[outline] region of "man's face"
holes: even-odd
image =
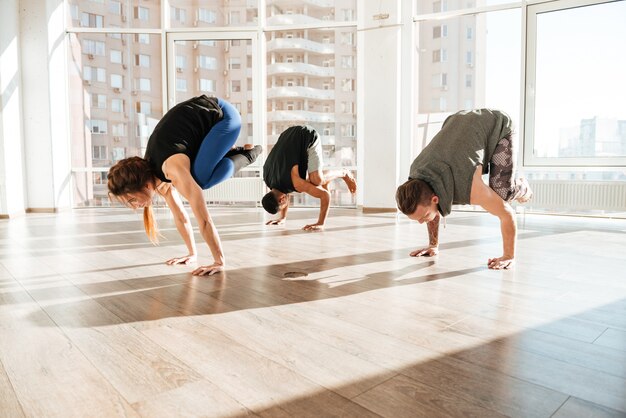
[[[429,222],[435,219],[438,213],[438,197],[434,195],[428,205],[418,205],[416,209],[412,214],[408,215],[409,219],[417,221],[421,224],[425,222]]]
[[[288,205],[289,201],[289,195],[287,194],[283,194],[279,199],[278,201],[279,205],[279,209],[282,210]]]

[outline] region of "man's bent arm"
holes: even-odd
[[[438,241],[439,230],[440,216],[438,213],[435,218],[431,221],[427,222],[427,227],[429,239],[429,246],[434,248],[438,246],[439,242]]]

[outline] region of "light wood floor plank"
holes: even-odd
[[[368,411],[346,399],[327,390],[285,367],[257,353],[253,347],[247,348],[216,331],[203,325],[190,322],[186,324],[179,323],[177,328],[168,327],[161,329],[155,327],[142,331],[149,337],[192,367],[227,394],[245,407],[262,416],[272,416],[274,410],[295,416],[306,411],[308,416],[320,416],[333,414],[340,410],[353,416],[372,415]]]
[[[505,417],[503,415],[458,398],[450,393],[444,392],[404,376],[400,375],[355,398],[356,402],[385,417],[392,417],[396,418],[448,416],[479,417]]]
[[[622,418],[626,415],[622,412],[614,410],[573,397],[570,397],[565,403],[551,418]]]
[[[132,405],[141,416],[154,418],[161,417],[165,418],[170,417],[248,417],[252,418],[258,416],[221,391],[219,387],[205,380],[198,381],[186,384],[170,391],[153,396]]]
[[[333,208],[325,232],[310,233],[300,228],[317,217],[317,210],[294,209],[286,226],[264,226],[267,217],[261,209],[210,208],[223,242],[229,266],[225,273],[203,278],[189,276],[193,266],[166,266],[164,261],[187,252],[166,209],[157,207],[156,216],[165,238],[157,248],[145,238],[140,214],[121,209],[86,209],[0,221],[0,408],[26,416],[220,416],[302,417],[337,416],[521,416],[525,417],[626,415],[625,333],[626,329],[626,258],[621,255],[626,244],[626,220],[525,215],[519,217],[518,258],[512,271],[489,271],[485,261],[501,252],[499,220],[487,214],[453,212],[440,232],[441,254],[431,258],[410,258],[407,253],[427,242],[426,227],[393,214],[364,215],[357,211]],[[201,264],[212,262],[197,232]]]
[[[21,418],[25,416],[21,406],[18,400],[12,385],[1,362],[0,363],[0,411],[2,412],[2,416],[8,418]]]
[[[617,350],[626,351],[626,331],[623,331],[611,328],[608,328],[605,332],[594,341],[594,344],[615,349]]]
[[[13,304],[11,311],[3,310],[0,320],[2,327],[2,338],[0,338],[0,358],[26,416],[49,417],[85,417],[136,416],[135,412],[125,400],[83,355],[80,351],[25,292],[14,292],[9,295],[3,294],[3,301]]]

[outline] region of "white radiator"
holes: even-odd
[[[239,178],[231,178],[203,192],[206,201],[213,202],[260,202],[263,196],[266,192],[266,187],[262,179],[258,177],[241,177]]]
[[[541,209],[582,210],[609,210],[626,211],[626,182],[577,181],[551,180],[537,180],[529,182],[534,193],[532,200],[524,206],[531,208]]]

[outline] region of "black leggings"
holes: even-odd
[[[509,202],[516,199],[527,197],[526,195],[532,193],[526,179],[514,177],[515,169],[513,142],[510,134],[500,140],[497,145],[491,160],[489,170],[489,185],[504,201]]]

